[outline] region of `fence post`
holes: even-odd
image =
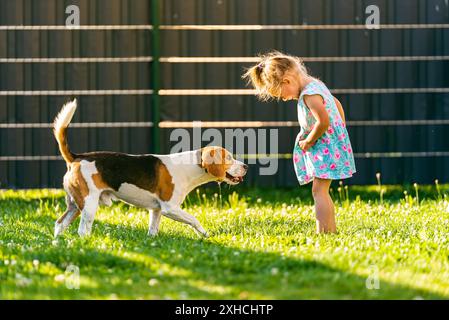
[[[152,54],[153,58],[151,66],[152,66],[151,72],[152,88],[153,92],[152,97],[152,117],[153,127],[151,131],[152,133],[152,153],[160,153],[160,130],[159,126],[160,118],[160,98],[159,94],[160,86],[160,46],[159,23],[160,25],[159,16],[159,0],[151,0],[152,20]]]

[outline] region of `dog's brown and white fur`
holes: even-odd
[[[202,235],[207,237],[207,233],[196,218],[185,211],[180,207],[188,193],[198,186],[211,181],[223,181],[229,184],[238,184],[246,173],[248,167],[241,162],[234,159],[226,149],[219,147],[206,147],[198,150],[168,155],[134,155],[112,152],[96,152],[77,154],[70,151],[66,137],[67,129],[77,107],[76,100],[63,106],[54,123],[54,134],[59,145],[60,151],[67,165],[67,171],[64,177],[64,188],[66,192],[67,211],[56,221],[54,235],[58,237],[81,213],[81,219],[78,231],[80,236],[90,235],[97,208],[100,204],[111,205],[113,200],[119,199],[130,204],[147,209],[152,213],[148,233],[153,236],[158,233],[160,220],[162,215],[189,225]]]

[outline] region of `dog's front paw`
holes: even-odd
[[[78,231],[78,235],[81,237],[85,237],[90,235],[91,233],[91,231],[86,228],[79,228]]]
[[[62,223],[57,223],[57,222],[55,223],[54,236],[55,238],[59,236],[64,230],[63,225]]]
[[[195,229],[196,233],[200,235],[205,238],[208,238],[209,237],[209,233],[200,225],[196,225],[194,229]]]

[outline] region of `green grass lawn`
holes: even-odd
[[[146,211],[117,202],[112,208],[102,207],[97,214],[92,235],[83,239],[77,236],[78,219],[57,241],[53,237],[54,220],[65,210],[64,193],[58,190],[0,191],[0,299],[449,299],[449,210],[448,185],[440,186],[439,193],[434,186],[419,186],[418,203],[413,186],[387,186],[381,204],[377,186],[342,188],[339,193],[335,184],[332,193],[336,202],[338,235],[316,235],[313,207],[309,187],[290,189],[223,188],[222,197],[218,196],[218,187],[210,185],[191,194],[185,204],[186,210],[196,216],[210,233],[210,238],[202,239],[191,228],[163,217],[159,236],[152,238],[147,236],[148,216]],[[79,268],[80,286],[79,290],[67,288],[67,279],[71,279],[66,269],[70,264]],[[377,289],[368,289],[366,284],[376,285],[376,273],[379,280]]]

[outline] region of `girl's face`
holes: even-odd
[[[287,73],[284,77],[281,84],[280,88],[279,93],[274,95],[276,98],[280,98],[284,101],[294,100],[293,99],[297,100],[299,97],[301,89],[301,81],[298,75],[297,75],[293,73]]]
[[[281,85],[280,92],[280,97],[283,101],[287,101],[300,98],[299,97],[300,91],[300,87],[299,83],[297,83],[286,77],[283,81]]]

